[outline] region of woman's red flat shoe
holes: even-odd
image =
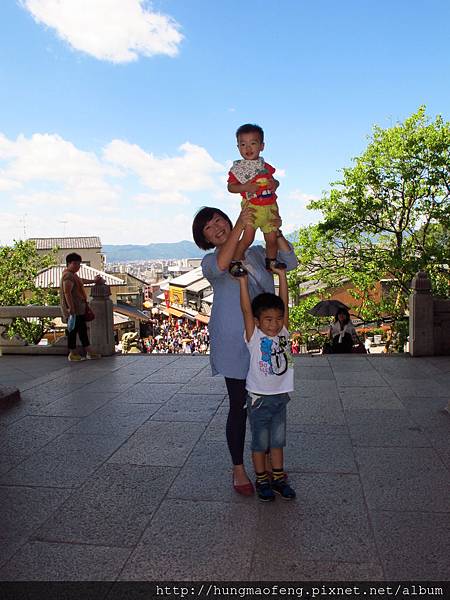
[[[244,496],[250,496],[254,495],[255,490],[253,484],[250,482],[243,484],[238,485],[233,482],[233,487],[236,492]]]

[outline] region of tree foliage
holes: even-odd
[[[300,262],[295,276],[298,284],[308,280],[320,280],[328,287],[336,287],[346,280],[354,283],[356,289],[351,292],[361,303],[360,314],[366,318],[375,318],[385,311],[397,317],[403,315],[407,305],[411,279],[418,270],[428,271],[435,284],[435,291],[448,294],[449,233],[450,219],[450,124],[438,116],[432,123],[427,117],[423,106],[417,112],[403,122],[387,129],[375,126],[367,148],[360,157],[354,158],[354,165],[343,169],[341,180],[331,184],[331,190],[320,199],[310,203],[309,208],[322,211],[323,219],[320,223],[301,230],[296,247]],[[390,279],[390,293],[380,303],[373,299],[374,288],[381,279]]]
[[[5,246],[0,248],[0,306],[20,306],[32,304],[43,305],[54,305],[58,303],[58,296],[50,290],[39,288],[35,285],[35,277],[42,270],[54,264],[55,259],[54,254],[42,256],[38,254],[34,243],[30,241],[15,241],[12,246]],[[15,318],[8,332],[9,335],[17,334],[32,343],[37,343],[41,338],[51,320],[46,318],[29,320],[21,318]]]

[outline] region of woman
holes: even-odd
[[[243,455],[246,425],[246,394],[245,381],[249,364],[249,355],[244,340],[244,326],[239,297],[239,283],[228,271],[235,254],[237,246],[245,227],[253,222],[253,210],[249,207],[243,208],[234,226],[228,216],[219,209],[205,206],[195,216],[192,226],[194,241],[202,250],[215,249],[212,253],[206,254],[202,261],[203,274],[213,286],[214,298],[209,325],[210,345],[210,360],[213,375],[220,374],[225,377],[230,403],[230,407],[226,428],[227,441],[233,464],[233,486],[236,492],[249,497],[254,493],[254,488],[247,475],[243,463]],[[248,272],[249,291],[252,298],[263,292],[274,292],[273,274],[265,268],[265,249],[261,246],[252,246],[246,252],[242,265]],[[298,263],[292,247],[283,236],[279,228],[277,234],[278,255],[277,259],[287,264],[288,271],[295,268]],[[273,223],[278,227],[282,224],[278,216]]]
[[[335,322],[330,326],[329,335],[332,345],[332,353],[351,353],[354,343],[358,343],[358,338],[354,327],[350,319],[350,314],[346,308],[339,308],[335,317]]]

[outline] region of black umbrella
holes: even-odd
[[[348,309],[348,307],[340,301],[331,299],[327,300],[320,301],[313,307],[308,311],[310,315],[319,316],[335,316],[339,309]]]

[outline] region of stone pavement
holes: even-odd
[[[194,580],[274,581],[337,580],[450,580],[450,416],[444,411],[450,397],[450,357],[413,359],[408,356],[321,356],[296,358],[296,390],[290,403],[286,468],[299,497],[291,503],[278,499],[269,506],[233,493],[229,458],[224,436],[227,402],[223,379],[210,377],[208,357],[128,355],[77,364],[67,362],[64,357],[0,356],[0,384],[20,386],[22,400],[0,407],[0,580]]]

